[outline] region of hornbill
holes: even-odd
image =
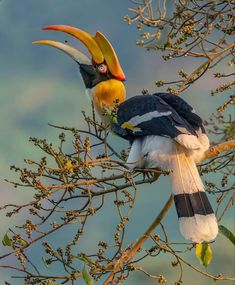
[[[82,30],[71,26],[61,25],[55,25],[42,28],[45,30],[53,30],[67,33],[81,41],[88,49],[91,59],[76,49],[64,43],[48,40],[40,40],[32,43],[52,46],[61,50],[70,56],[77,62],[87,91],[98,113],[104,122],[109,122],[113,132],[130,142],[131,147],[127,161],[131,169],[137,168],[156,168],[172,170],[170,174],[175,204],[179,220],[180,230],[185,238],[196,243],[207,242],[215,239],[218,229],[216,218],[205,192],[204,187],[197,169],[196,165],[203,157],[204,153],[209,147],[209,141],[202,123],[202,119],[197,115],[192,107],[180,97],[167,93],[157,93],[150,95],[138,95],[126,100],[126,93],[124,84],[125,76],[113,47],[104,35],[99,31],[93,36]],[[116,116],[110,120],[110,114],[116,107]]]

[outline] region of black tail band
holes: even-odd
[[[207,197],[205,192],[199,191],[191,194],[179,194],[174,196],[174,200],[177,212],[179,218],[184,217],[192,217],[196,214],[201,215],[208,215],[214,213],[209,201]]]

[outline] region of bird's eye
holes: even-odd
[[[99,72],[103,74],[107,73],[108,69],[107,65],[103,63],[99,65],[98,64],[98,68],[97,66]]]

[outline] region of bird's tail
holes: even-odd
[[[174,150],[176,154],[172,156],[171,161],[173,171],[171,175],[172,184],[172,188],[174,195],[174,200],[179,220],[180,230],[183,236],[187,239],[197,243],[214,240],[218,232],[218,227],[216,218],[205,192],[203,184],[192,156],[187,154],[180,145],[175,145]]]

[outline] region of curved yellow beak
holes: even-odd
[[[64,52],[74,59],[76,62],[84,64],[91,64],[91,60],[84,54],[78,50],[66,44],[60,42],[49,40],[37,40],[39,41],[34,41],[31,43],[35,44],[48,45],[56,48]]]
[[[125,80],[125,76],[117,57],[117,56],[111,44],[101,32],[97,32],[95,36],[92,36],[88,33],[80,29],[71,26],[61,25],[54,25],[41,28],[44,30],[51,30],[64,32],[71,35],[76,38],[80,40],[88,49],[92,57],[92,61],[96,64],[101,64],[105,61],[110,71],[116,79],[121,80],[121,81]],[[40,40],[32,42],[35,44],[40,44],[52,46],[57,48],[61,50],[67,54],[71,57],[76,61],[83,64],[91,64],[91,61],[82,53],[76,49],[66,44],[55,41],[47,40]]]

